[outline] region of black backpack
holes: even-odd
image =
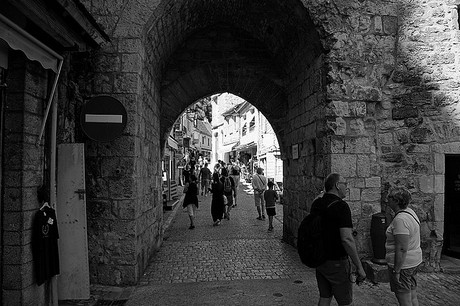
[[[232,185],[229,177],[225,177],[224,182],[224,192],[228,193],[232,192]]]
[[[298,236],[297,245],[298,253],[303,264],[311,268],[315,268],[326,262],[326,254],[324,244],[323,231],[323,221],[322,221],[325,210],[335,203],[341,200],[332,201],[325,209],[313,212],[306,216],[301,223],[298,229]]]

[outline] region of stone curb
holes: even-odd
[[[169,227],[176,214],[178,210],[181,205],[178,205],[179,201],[179,199],[174,202],[172,211],[165,222],[164,221],[163,228],[163,232],[165,232]]]

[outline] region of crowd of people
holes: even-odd
[[[353,234],[353,227],[350,207],[344,200],[348,191],[347,183],[340,174],[332,173],[325,179],[324,190],[313,202],[311,206],[312,212],[321,210],[324,218],[324,238],[327,257],[324,263],[316,268],[316,278],[320,296],[318,305],[330,305],[333,297],[339,305],[352,305],[353,301],[352,278],[352,270],[356,271],[357,279],[365,280],[366,274],[358,254]],[[394,212],[395,216],[386,230],[386,258],[391,290],[395,295],[400,305],[418,305],[416,276],[418,268],[422,261],[422,253],[420,245],[420,222],[416,214],[409,206],[411,195],[405,187],[394,187],[389,189],[386,201],[389,208]],[[212,193],[211,208],[211,214],[214,226],[219,226],[223,219],[230,220],[231,209],[237,206],[238,187],[242,174],[242,170],[240,164],[234,161],[226,164],[220,160],[211,170],[206,162],[202,167],[187,164],[183,172],[185,185],[183,207],[187,209],[190,219],[190,229],[195,228],[194,219],[195,211],[198,207],[198,195],[206,196]],[[257,220],[265,220],[267,214],[269,221],[269,231],[273,231],[273,217],[276,213],[275,206],[278,196],[273,183],[264,176],[262,168],[257,168],[255,174],[250,178],[254,192],[254,201],[258,216]],[[352,263],[356,268],[351,268]]]
[[[182,173],[185,185],[184,190],[185,195],[182,206],[187,209],[190,219],[190,229],[195,229],[194,220],[195,211],[198,206],[198,196],[201,192],[202,196],[207,197],[210,192],[212,194],[211,207],[211,215],[215,226],[220,225],[223,219],[230,220],[230,215],[231,209],[237,206],[237,191],[240,180],[241,170],[239,163],[233,162],[228,165],[220,161],[215,166],[212,172],[207,162],[201,167],[191,164],[187,164]]]
[[[185,196],[182,203],[183,207],[187,209],[190,220],[190,229],[195,229],[195,212],[198,207],[198,195],[207,197],[210,192],[212,194],[211,205],[211,214],[214,226],[219,226],[224,219],[230,220],[231,210],[238,205],[237,197],[238,193],[238,188],[243,172],[241,162],[233,161],[227,164],[220,160],[214,166],[212,172],[207,162],[201,167],[192,164],[187,164],[182,172],[183,178],[185,184],[184,191]],[[273,231],[273,218],[276,214],[275,203],[279,199],[278,194],[274,189],[274,183],[268,180],[263,174],[263,168],[257,168],[256,172],[251,179],[254,192],[254,202],[258,214],[257,220],[266,220],[265,213],[267,214],[269,221],[268,231]]]

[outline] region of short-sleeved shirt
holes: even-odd
[[[275,207],[275,203],[278,196],[276,191],[272,189],[269,189],[264,192],[264,198],[266,205],[267,208],[271,207]]]
[[[252,179],[252,186],[254,190],[261,191],[265,191],[267,186],[267,180],[265,176],[263,175],[255,174]]]
[[[209,168],[205,167],[200,170],[200,176],[202,181],[205,180],[210,180],[212,178],[212,174]]]
[[[340,234],[340,228],[351,228],[353,227],[351,215],[351,211],[347,203],[337,196],[333,194],[326,193],[323,197],[316,199],[312,204],[312,212],[321,209],[325,209],[330,204],[335,201],[338,201],[331,205],[325,211],[323,220],[325,240],[328,242],[325,244],[326,252],[326,256],[327,260],[340,260],[347,256],[346,251],[343,246]]]
[[[385,245],[386,251],[386,261],[390,267],[394,267],[395,251],[395,235],[400,234],[409,235],[409,239],[406,257],[401,268],[406,269],[412,268],[418,266],[422,261],[422,251],[420,245],[420,227],[418,222],[420,222],[417,216],[413,210],[407,207],[403,212],[398,213],[388,227],[386,231],[386,241]]]

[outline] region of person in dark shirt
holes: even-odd
[[[200,171],[199,176],[199,180],[201,183],[201,195],[207,196],[208,192],[208,191],[212,177],[212,174],[208,167],[208,163],[205,163],[203,168]]]
[[[269,189],[264,192],[264,198],[266,205],[266,210],[269,221],[269,224],[268,231],[273,231],[273,218],[276,214],[275,204],[278,199],[278,195],[276,191],[272,188],[274,188],[274,183],[270,180],[267,184],[268,188]]]
[[[211,214],[214,222],[213,226],[219,226],[221,222],[224,212],[224,187],[220,180],[219,179],[219,174],[214,172],[213,177],[213,182],[209,191],[212,193],[211,210]]]
[[[234,202],[233,203],[236,188],[235,183],[232,177],[229,176],[228,171],[226,168],[222,168],[220,181],[221,181],[224,187],[224,194],[227,199],[227,203],[224,207],[224,213],[225,219],[230,220],[230,212]]]
[[[197,185],[197,179],[195,175],[191,175],[189,184],[186,187],[185,197],[183,203],[183,207],[186,208],[189,215],[190,222],[190,226],[189,229],[194,229],[195,227],[194,221],[195,219],[195,214],[196,210],[198,207],[198,196],[197,196],[199,192]]]
[[[182,173],[184,185],[185,185],[190,182],[190,177],[192,173],[191,169],[189,164],[187,164],[183,170]]]
[[[319,210],[324,211],[323,217],[324,225],[324,240],[328,243],[324,243],[327,256],[325,263],[316,268],[316,276],[320,297],[318,305],[330,305],[333,295],[339,305],[352,305],[353,297],[352,284],[350,279],[351,268],[348,256],[356,267],[359,279],[364,279],[366,275],[358,255],[355,242],[352,233],[353,227],[350,208],[344,200],[348,189],[346,181],[337,173],[333,173],[328,175],[325,181],[325,192],[323,196],[316,199],[312,204],[312,213]]]

